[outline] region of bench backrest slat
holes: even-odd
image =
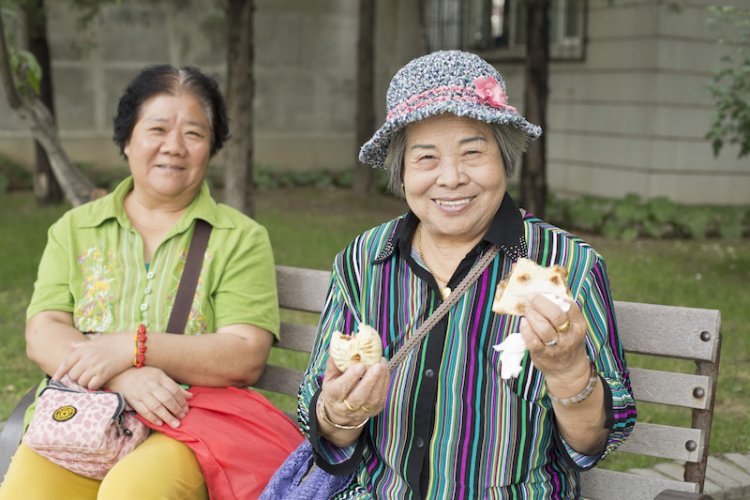
[[[275,345],[275,347],[301,352],[310,352],[314,343],[316,331],[317,330],[315,326],[282,322],[280,339]]]
[[[330,272],[324,271],[278,265],[276,269],[277,273],[277,284],[279,296],[279,305],[283,308],[319,313],[322,309],[326,296]]]
[[[698,409],[707,409],[711,400],[712,389],[710,377],[705,376],[661,371],[639,368],[630,368],[630,374],[632,387],[635,398],[639,401]]]
[[[255,388],[262,389],[291,396],[296,396],[299,386],[303,376],[303,372],[286,367],[269,364],[266,367],[262,376],[254,385]]]
[[[719,311],[702,309],[615,301],[615,306],[619,331],[624,348],[628,352],[712,362],[717,359],[720,340],[718,335],[720,319]]]
[[[657,457],[666,458],[687,462],[697,462],[701,460],[704,449],[704,432],[700,429],[690,428],[641,422],[636,424],[631,435],[619,448],[622,451]]]

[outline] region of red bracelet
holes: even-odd
[[[144,324],[140,324],[137,329],[135,337],[135,348],[133,366],[137,368],[140,368],[144,366],[146,358],[146,352],[147,348],[146,344],[147,340],[147,335],[146,328]]]

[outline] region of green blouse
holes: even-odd
[[[189,335],[214,332],[221,327],[239,323],[255,325],[278,337],[279,317],[273,256],[267,230],[234,208],[214,202],[205,183],[177,224],[170,230],[154,252],[151,262],[144,262],[142,237],[134,228],[124,209],[124,198],[133,188],[133,178],[127,178],[108,196],[69,211],[49,229],[47,245],[42,256],[31,302],[27,310],[27,318],[48,310],[72,312],[75,327],[84,333],[134,331],[139,323],[144,323],[149,331],[163,332],[166,328],[196,220],[200,218],[210,223],[213,227],[185,331]]]

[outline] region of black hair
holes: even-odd
[[[118,103],[117,114],[113,120],[114,128],[113,140],[118,146],[122,156],[126,157],[124,150],[130,139],[135,125],[139,118],[142,105],[149,99],[161,94],[176,95],[180,92],[188,92],[200,102],[205,110],[211,126],[211,156],[218,152],[229,137],[229,131],[226,105],[216,80],[206,75],[196,68],[191,66],[176,67],[169,65],[153,65],[145,68],[133,79],[123,93]]]

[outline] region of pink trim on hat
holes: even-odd
[[[515,107],[505,104],[507,101],[507,95],[504,102],[498,100],[495,90],[490,90],[491,94],[487,97],[487,91],[483,91],[484,95],[470,88],[459,86],[440,86],[414,95],[394,107],[387,115],[388,122],[398,116],[404,116],[414,111],[438,102],[449,101],[461,101],[476,104],[488,104],[492,107],[506,109],[514,113],[518,113]],[[491,80],[497,84],[495,78],[487,77]],[[490,81],[489,89],[493,88]],[[501,97],[506,95],[502,93]]]
[[[402,114],[402,108],[411,108],[410,104],[432,95],[439,95],[451,92],[464,93],[468,90],[462,86],[442,86],[429,89],[423,92],[413,95],[390,110],[387,115],[387,120],[389,120],[393,117],[399,114]]]

